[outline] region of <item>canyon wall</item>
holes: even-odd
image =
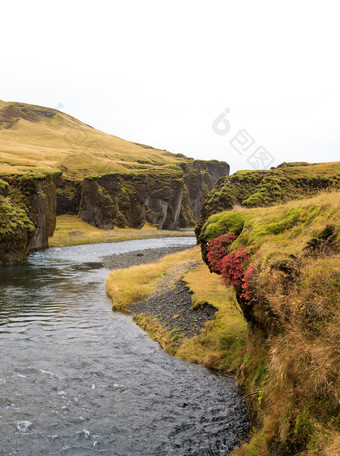
[[[40,249],[48,247],[48,237],[52,235],[54,231],[56,222],[56,182],[60,179],[61,172],[51,173],[43,172],[20,175],[5,175],[1,176],[0,185],[0,264],[13,264],[24,263],[30,250]]]
[[[150,171],[143,173],[120,174],[114,173],[101,176],[87,177],[81,182],[63,178],[59,181],[57,191],[57,211],[58,215],[65,213],[76,214],[84,221],[96,227],[103,229],[111,229],[115,226],[121,227],[142,228],[146,222],[156,225],[161,229],[172,229],[190,227],[194,226],[200,215],[202,202],[212,189],[218,179],[229,174],[229,165],[223,162],[194,160],[191,162],[182,164],[177,173],[166,170],[162,171]]]
[[[146,172],[123,174],[114,173],[85,178],[81,181],[63,177],[62,172],[32,171],[25,174],[2,174],[0,184],[0,264],[14,264],[26,262],[29,251],[48,247],[48,238],[53,235],[56,223],[56,215],[67,214],[79,215],[81,219],[93,226],[103,229],[111,229],[116,226],[121,227],[142,228],[146,222],[155,225],[160,229],[171,229],[193,227],[199,216],[202,202],[211,190],[219,177],[229,174],[229,167],[226,163],[214,161],[209,162],[189,160],[180,165],[176,172],[167,170],[150,170]]]

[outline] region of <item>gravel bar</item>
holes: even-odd
[[[143,264],[153,263],[165,256],[170,254],[189,249],[194,247],[191,245],[185,245],[179,246],[164,247],[152,249],[146,249],[123,253],[115,254],[107,256],[103,259],[103,263],[105,267],[112,270],[117,269],[128,268],[132,266]]]

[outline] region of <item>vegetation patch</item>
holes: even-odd
[[[201,237],[202,231],[206,231],[205,223],[209,217],[220,212],[233,209],[235,205],[251,208],[256,207],[274,206],[291,200],[307,198],[325,190],[335,190],[340,188],[340,162],[324,163],[315,164],[299,163],[283,164],[275,169],[255,171],[239,171],[230,176],[220,179],[203,204],[201,216],[196,228],[197,237]],[[210,223],[209,233],[203,236],[207,239],[223,234],[222,220],[219,225],[214,226]]]
[[[26,211],[16,206],[9,198],[5,198],[0,196],[0,242],[8,241],[13,240],[22,233],[28,234],[34,232],[34,226],[30,220],[27,216]]]
[[[234,231],[227,230],[214,240],[210,238],[209,224],[216,225],[219,221],[229,217],[230,211],[210,217],[202,231],[201,239],[206,253],[205,260],[212,259],[212,269],[224,276],[226,285],[232,284],[238,304],[248,324],[248,333],[244,360],[238,371],[238,378],[252,404],[256,424],[249,443],[232,453],[238,456],[277,454],[281,456],[300,455],[309,456],[338,454],[340,437],[339,405],[340,389],[340,359],[338,345],[340,334],[340,260],[339,251],[340,229],[340,192],[327,192],[314,197],[268,208],[244,209],[238,208],[236,213],[243,221],[243,226],[237,237],[225,249],[221,240],[235,236]]]

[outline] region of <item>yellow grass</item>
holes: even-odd
[[[174,273],[178,270],[189,268],[192,263],[199,261],[200,255],[200,250],[198,246],[194,248],[167,256],[154,263],[150,264],[135,266],[129,268],[112,271],[109,275],[106,282],[106,291],[113,301],[113,310],[126,310],[131,303],[138,301],[151,294],[165,274],[169,274]]]
[[[209,303],[218,309],[213,320],[207,322],[200,335],[193,338],[185,340],[177,352],[177,356],[192,362],[195,362],[209,367],[231,371],[235,370],[241,363],[243,356],[247,325],[237,306],[233,288],[226,288],[221,282],[221,278],[215,274],[211,274],[208,269],[201,259],[199,264],[193,269],[187,272],[184,276],[184,280],[193,292],[192,300],[195,307],[204,303]]]
[[[246,324],[237,307],[233,290],[222,285],[219,277],[211,274],[201,258],[199,246],[192,249],[167,256],[152,264],[142,265],[120,270],[112,271],[107,279],[106,286],[107,293],[112,297],[114,310],[126,310],[130,304],[144,298],[154,292],[162,279],[169,277],[173,280],[183,279],[193,293],[192,298],[194,308],[207,302],[218,309],[213,320],[207,322],[200,335],[190,339],[183,338],[168,331],[163,323],[153,316],[140,315],[134,318],[140,326],[149,333],[152,338],[157,340],[166,351],[191,362],[199,363],[208,367],[232,371],[242,363],[246,331]],[[193,263],[195,268],[190,269]]]
[[[340,222],[339,216],[340,212],[340,192],[336,191],[321,193],[315,197],[298,200],[294,200],[284,204],[277,205],[272,207],[246,208],[236,207],[236,211],[227,211],[212,216],[208,221],[216,219],[218,224],[218,219],[223,219],[224,215],[232,214],[239,215],[242,219],[244,223],[242,233],[233,245],[233,249],[241,244],[249,245],[253,244],[261,248],[261,256],[266,256],[270,258],[284,254],[289,253],[294,255],[299,253],[302,245],[304,245],[313,237],[314,233],[323,230],[326,224],[330,224],[338,227]],[[297,221],[290,224],[289,218],[294,219],[295,216]],[[229,230],[225,229],[222,233],[218,232],[217,235],[222,234]]]
[[[156,238],[160,237],[189,236],[193,235],[193,231],[182,231],[160,230],[147,224],[140,230],[129,228],[115,228],[111,230],[104,230],[94,227],[83,221],[78,217],[74,215],[62,215],[57,217],[56,229],[53,235],[49,240],[49,247],[57,247],[104,242],[113,242],[137,239]]]
[[[38,121],[33,122],[22,118],[10,128],[4,128],[1,124],[1,118],[10,105],[19,112],[23,105],[25,112],[34,112],[35,107],[31,105],[0,101],[0,172],[8,173],[17,172],[24,172],[31,168],[62,169],[66,175],[80,178],[90,174],[99,174],[113,172],[123,173],[144,169],[167,166],[172,167],[184,160],[166,151],[133,143],[95,129],[68,115],[58,111],[45,108],[49,113],[56,114],[51,118],[38,115]]]

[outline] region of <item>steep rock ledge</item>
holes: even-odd
[[[191,162],[183,162],[176,173],[172,170],[156,170],[138,173],[124,174],[113,173],[101,176],[87,177],[81,182],[63,178],[59,181],[57,191],[57,214],[63,213],[78,214],[81,219],[94,226],[104,229],[111,229],[115,226],[122,227],[142,228],[146,221],[157,226],[161,229],[172,229],[193,226],[199,217],[202,203],[219,178],[228,175],[230,166],[225,163],[216,161],[207,162],[193,159]]]
[[[23,175],[2,175],[0,183],[0,264],[11,264],[24,263],[30,250],[33,250],[48,247],[48,237],[52,235],[54,231],[56,222],[56,181],[60,178],[61,172],[50,173],[42,171]]]

